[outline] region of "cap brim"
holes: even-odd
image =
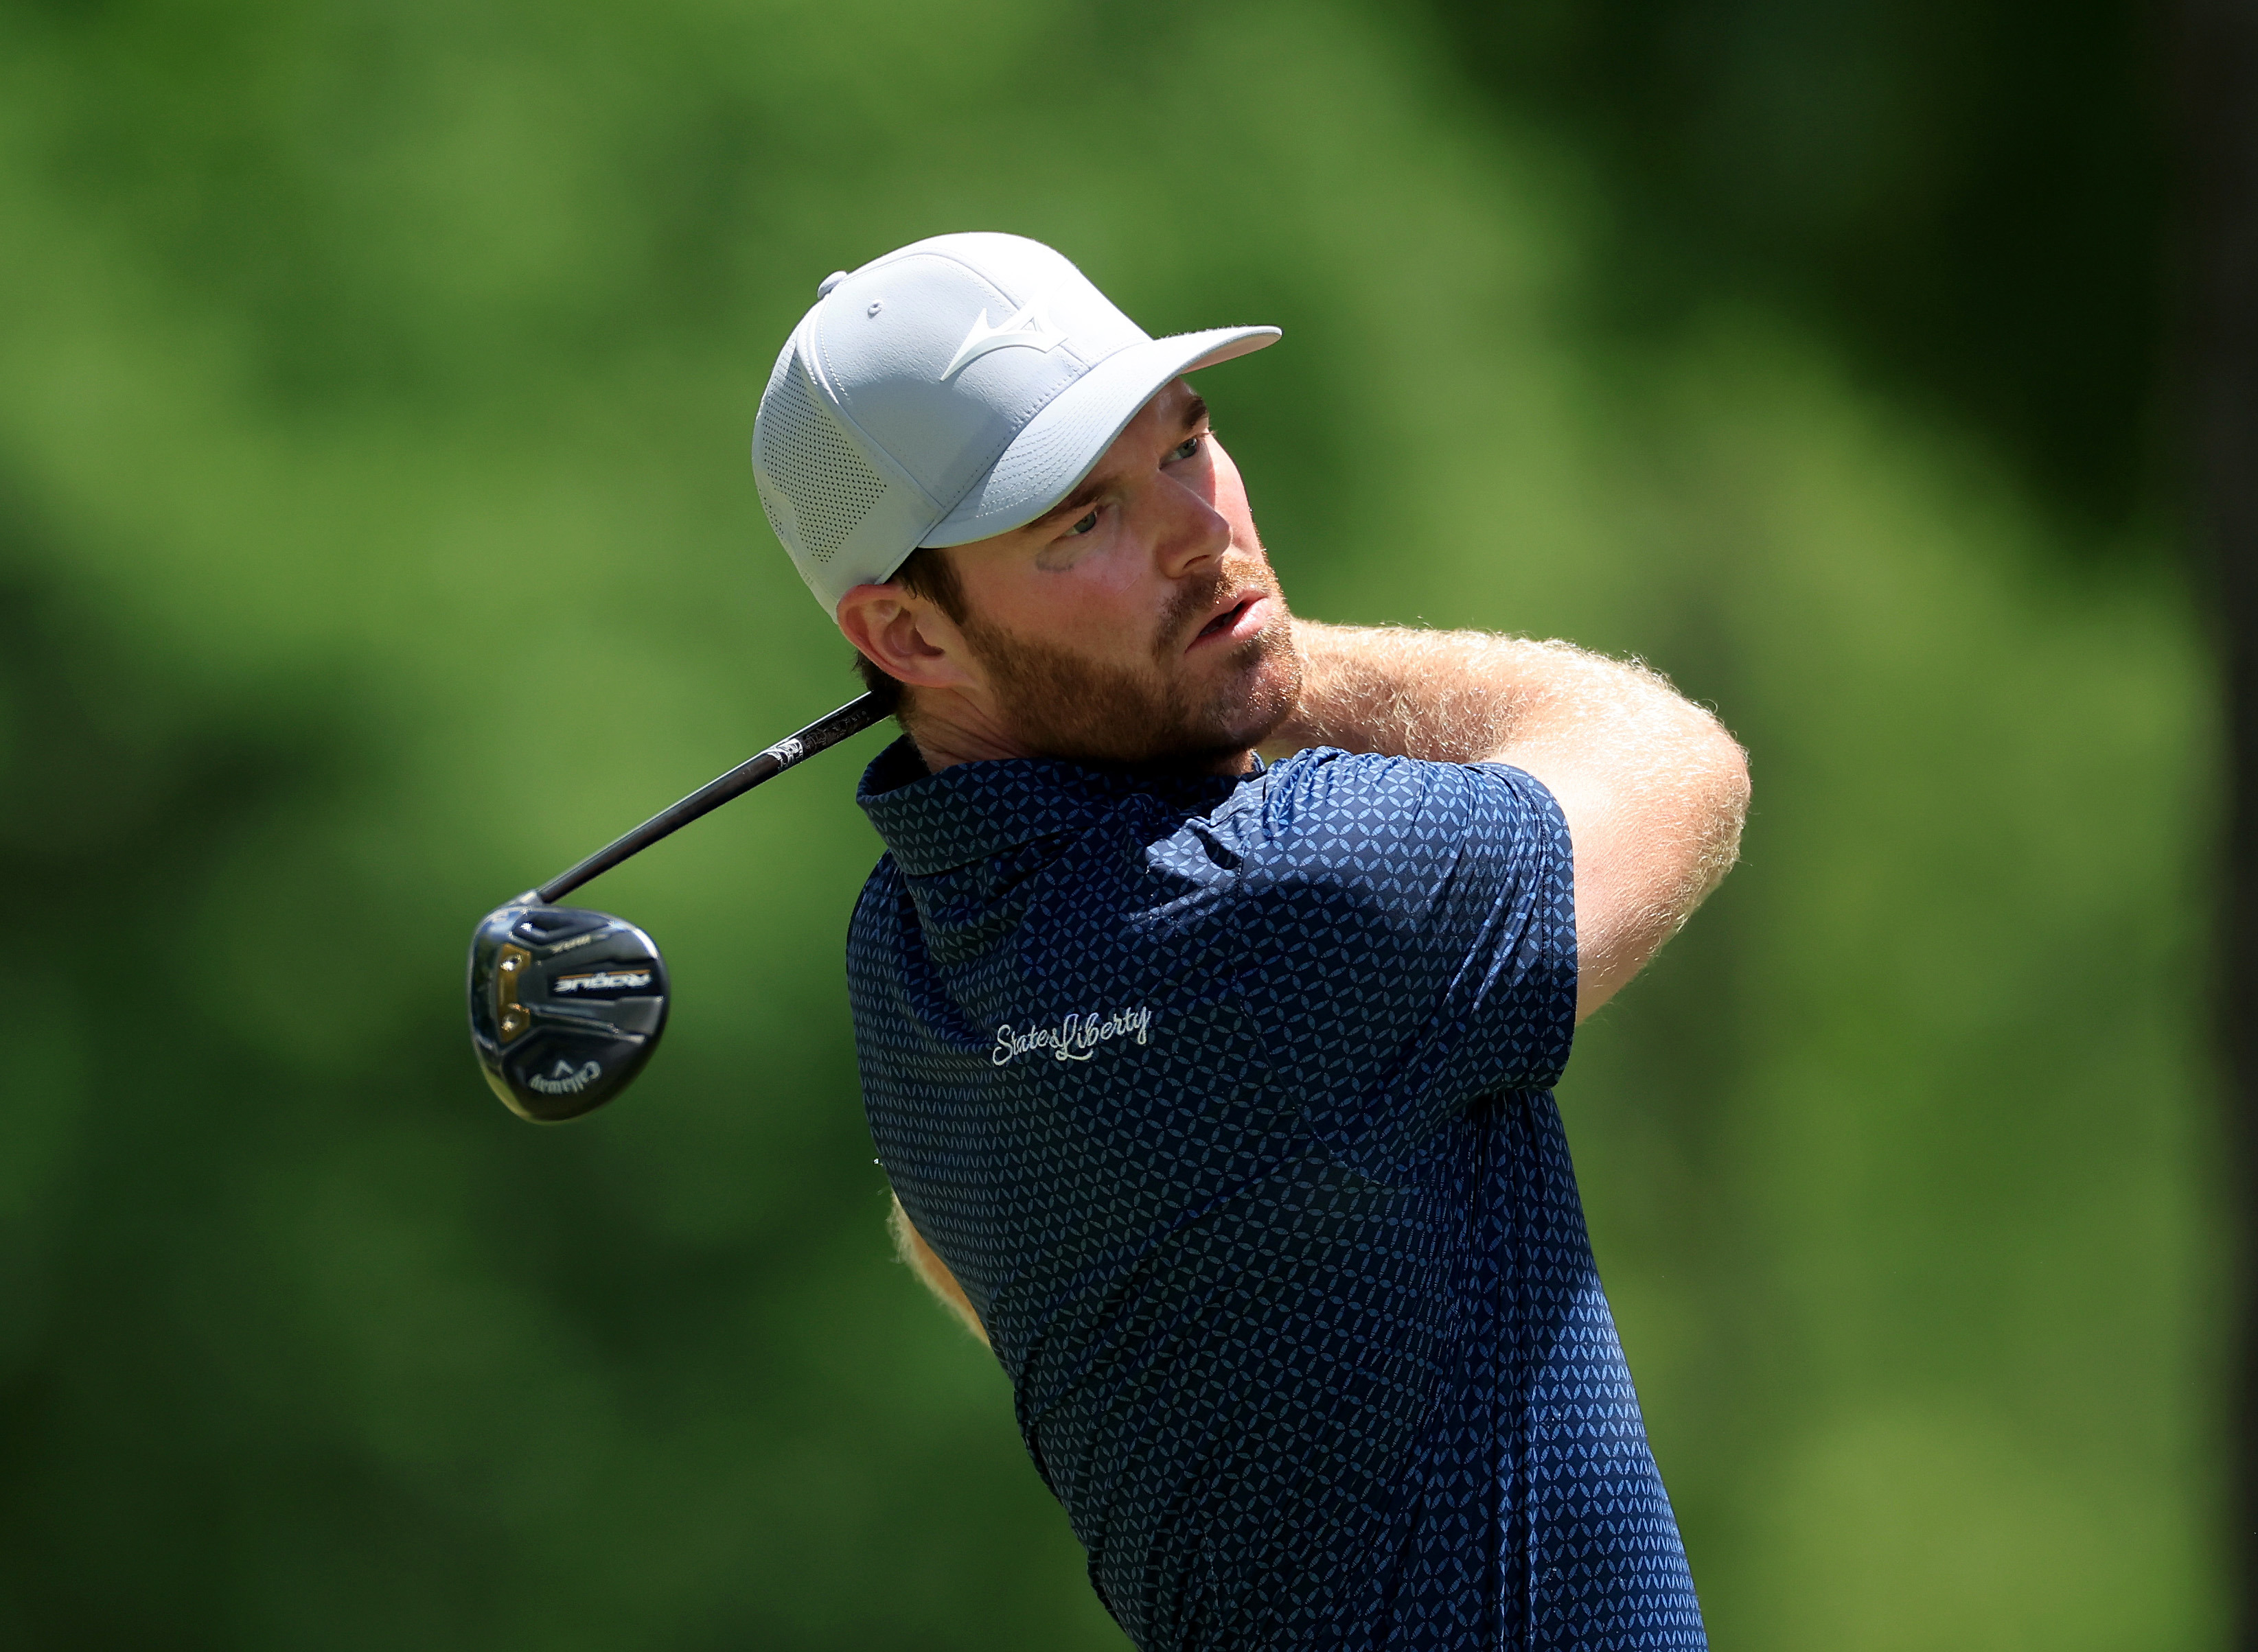
[[[1119,351],[1084,373],[1033,416],[969,493],[920,541],[923,544],[945,547],[967,543],[1023,526],[1052,508],[1079,484],[1134,416],[1158,391],[1180,375],[1267,346],[1282,336],[1277,327],[1256,326],[1217,329],[1150,340]]]

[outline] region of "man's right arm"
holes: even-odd
[[[1749,792],[1746,755],[1716,720],[1643,665],[1611,661],[1571,646],[1476,633],[1338,627],[1296,620],[1295,638],[1306,668],[1298,711],[1263,748],[1273,755],[1317,744],[1442,762],[1502,762],[1529,772],[1548,788],[1566,817],[1573,845],[1578,947],[1578,1019],[1585,1018],[1632,978],[1735,863]]]

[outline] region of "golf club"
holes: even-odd
[[[510,1110],[529,1122],[557,1123],[583,1115],[616,1096],[648,1063],[666,1023],[669,1001],[666,968],[656,943],[639,927],[606,913],[553,903],[687,824],[811,756],[883,720],[889,713],[876,697],[865,694],[766,748],[556,877],[487,914],[474,929],[468,962],[469,1014],[472,1046],[490,1086]]]

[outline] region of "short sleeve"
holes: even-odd
[[[1241,868],[1246,945],[1264,960],[1266,1035],[1330,1098],[1338,1127],[1434,1120],[1500,1090],[1549,1088],[1564,1071],[1573,1036],[1577,961],[1571,847],[1566,823],[1550,792],[1530,775],[1503,765],[1436,763],[1320,749],[1297,755],[1249,784],[1215,825],[1234,826]]]

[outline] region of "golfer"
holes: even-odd
[[[1706,1644],[1695,1594],[1593,1260],[1552,1089],[1576,1025],[1633,976],[1733,863],[1748,787],[1742,750],[1654,673],[1551,642],[1312,623],[1292,617],[1233,467],[1186,374],[1275,341],[1261,326],[1150,338],[1056,252],[1003,234],[925,240],[825,282],[763,394],[753,457],[777,533],[906,731],[867,769],[859,798],[887,847],[854,911],[847,952],[861,1079],[905,1253],[995,1351],[1033,1464],[1066,1510],[1104,1606],[1141,1648],[1685,1648]]]

